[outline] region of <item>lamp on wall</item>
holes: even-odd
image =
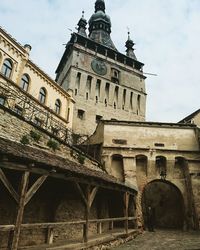
[[[167,174],[165,170],[161,169],[160,172],[160,174],[161,180],[165,181],[167,176]]]

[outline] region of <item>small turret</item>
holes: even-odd
[[[128,30],[128,41],[127,39],[125,47],[127,48],[126,53],[127,56],[136,60],[137,60],[137,59],[134,52],[135,49],[133,48],[135,44],[133,41],[133,39],[132,41],[130,37],[130,33]]]
[[[87,37],[86,30],[87,22],[85,18],[84,17],[84,11],[82,11],[82,16],[77,25],[78,25],[78,34],[83,35],[81,36]]]

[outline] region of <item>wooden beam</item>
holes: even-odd
[[[28,186],[29,177],[30,173],[28,172],[24,172],[22,176],[20,191],[20,197],[19,204],[17,212],[17,215],[13,237],[12,241],[11,250],[17,250],[18,248],[20,234],[21,230],[21,226],[23,218],[24,209],[25,205],[25,199]]]
[[[98,192],[98,187],[94,187],[89,195],[89,205],[90,209],[96,196],[97,190]]]
[[[0,178],[4,185],[11,195],[13,197],[18,204],[19,202],[19,196],[13,187],[11,183],[10,183],[2,170],[1,168],[0,171]]]
[[[44,182],[46,180],[47,176],[48,175],[44,175],[44,176],[39,177],[37,180],[28,191],[25,198],[25,205],[27,205],[27,204],[31,199],[33,196],[38,190]]]
[[[78,190],[80,195],[81,195],[82,201],[83,201],[85,206],[87,206],[88,201],[87,200],[82,189],[79,184],[80,183],[75,182],[75,184]]]
[[[126,187],[117,185],[118,184],[108,182],[100,179],[95,179],[89,176],[77,176],[76,172],[75,174],[74,172],[74,177],[66,177],[66,175],[67,171],[63,169],[62,171],[66,171],[66,173],[62,172],[63,173],[52,173],[50,174],[50,170],[46,170],[40,167],[37,167],[35,164],[35,167],[28,167],[25,165],[20,164],[18,163],[14,163],[10,161],[8,162],[3,162],[0,162],[0,168],[3,168],[10,169],[23,172],[25,171],[29,171],[32,173],[38,174],[41,175],[47,175],[49,174],[54,178],[61,179],[72,182],[83,183],[83,184],[95,186],[111,190],[114,190],[122,192],[127,192],[127,191],[132,194],[135,195],[136,191],[131,189],[131,188]]]

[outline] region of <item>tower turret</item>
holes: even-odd
[[[85,18],[84,17],[84,11],[82,11],[82,16],[77,25],[78,25],[78,34],[83,35],[81,36],[87,37],[86,30],[87,22]]]
[[[135,49],[133,48],[135,44],[131,38],[130,37],[130,33],[128,30],[128,41],[127,39],[125,47],[127,48],[126,53],[127,56],[136,60],[137,60],[137,59],[134,52]]]

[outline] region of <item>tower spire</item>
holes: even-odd
[[[84,16],[85,12],[83,9],[82,14],[82,16],[79,21],[77,25],[78,25],[78,34],[83,35],[81,36],[87,37],[86,30],[87,22]]]
[[[125,47],[127,48],[126,53],[127,56],[136,60],[137,60],[137,59],[134,52],[135,49],[134,48],[135,43],[133,41],[130,36],[130,32],[128,27],[128,40],[126,42]]]
[[[104,12],[105,14],[105,4],[104,0],[96,0],[95,5],[95,13],[100,10]]]
[[[105,12],[105,4],[104,0],[96,0],[95,5],[95,12],[91,17],[89,21],[89,37],[92,41],[93,40],[98,43],[102,44],[115,50],[116,50],[116,48],[112,41],[110,36],[111,32],[111,22],[110,18]]]

